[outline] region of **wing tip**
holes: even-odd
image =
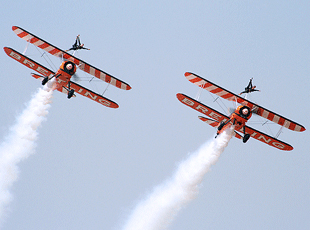
[[[7,53],[9,49],[11,48],[7,47],[3,47],[3,48],[5,52],[5,53],[9,54]]]
[[[177,93],[176,95],[177,99],[181,101],[184,96],[185,95],[181,93]]]

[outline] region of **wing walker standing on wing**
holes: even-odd
[[[85,48],[84,45],[85,44],[81,44],[79,36],[80,36],[79,34],[76,38],[76,41],[75,42],[69,50],[66,50],[66,52],[67,52],[71,50],[77,51],[75,50],[83,49],[90,50],[89,48]]]
[[[259,91],[261,90],[257,90],[255,85],[254,87],[252,83],[253,78],[251,78],[249,83],[247,87],[245,87],[245,90],[238,95],[240,95],[244,93],[250,93],[255,91]]]

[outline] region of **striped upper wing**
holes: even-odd
[[[204,79],[197,75],[192,73],[186,72],[185,77],[191,82],[202,88],[203,88],[214,94],[230,101],[235,101],[238,103],[248,106],[253,109],[254,113],[280,125],[292,130],[302,132],[300,131],[305,131],[305,127],[293,121],[275,113],[258,105],[239,96],[213,83],[205,79]]]
[[[117,87],[118,88],[126,90],[130,90],[131,89],[130,85],[97,68],[77,58],[66,52],[47,42],[40,38],[21,28],[13,25],[12,29],[16,34],[16,35],[40,48],[53,55],[69,60],[73,62],[82,70],[108,83]]]

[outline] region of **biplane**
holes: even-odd
[[[33,77],[42,81],[42,85],[43,85],[55,78],[56,85],[55,89],[63,93],[66,93],[68,98],[75,97],[75,93],[77,93],[110,108],[119,108],[118,104],[101,95],[94,92],[80,85],[75,82],[71,81],[71,77],[75,74],[77,68],[91,75],[116,87],[125,90],[129,90],[131,89],[130,85],[95,67],[62,50],[27,31],[17,26],[13,26],[12,29],[17,36],[25,40],[30,43],[63,60],[58,70],[55,72],[13,49],[8,47],[4,47],[4,50],[8,56],[40,74],[32,73]]]
[[[306,130],[305,127],[299,124],[273,112],[258,105],[227,90],[193,73],[186,72],[185,76],[189,81],[206,90],[216,95],[229,101],[235,102],[240,105],[232,112],[230,116],[225,115],[219,112],[184,94],[178,93],[177,96],[178,100],[184,104],[209,117],[199,116],[199,119],[212,126],[217,128],[217,136],[226,129],[232,126],[234,127],[234,136],[239,139],[242,139],[245,144],[250,137],[251,137],[278,149],[288,151],[293,150],[292,146],[279,140],[276,138],[259,131],[246,125],[247,121],[251,118],[252,114],[258,115],[273,122],[291,130],[301,132]]]

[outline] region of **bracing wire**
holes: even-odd
[[[203,86],[201,87],[200,88],[197,93],[195,98],[198,102],[200,98],[202,92]]]
[[[212,96],[213,100],[213,102],[216,102],[224,112],[225,113],[227,114],[227,111],[229,111],[229,108],[220,100],[226,109],[226,111],[218,101],[218,99],[220,99],[218,96],[216,99],[212,93],[208,91],[211,96]]]
[[[51,68],[55,70],[58,68],[53,64],[53,63],[49,57],[48,55],[44,55],[47,53],[45,52],[41,53],[41,51],[37,48],[39,47],[35,46],[38,51],[41,55],[42,58],[43,56],[44,59],[50,67]],[[46,56],[47,58],[44,57]]]

